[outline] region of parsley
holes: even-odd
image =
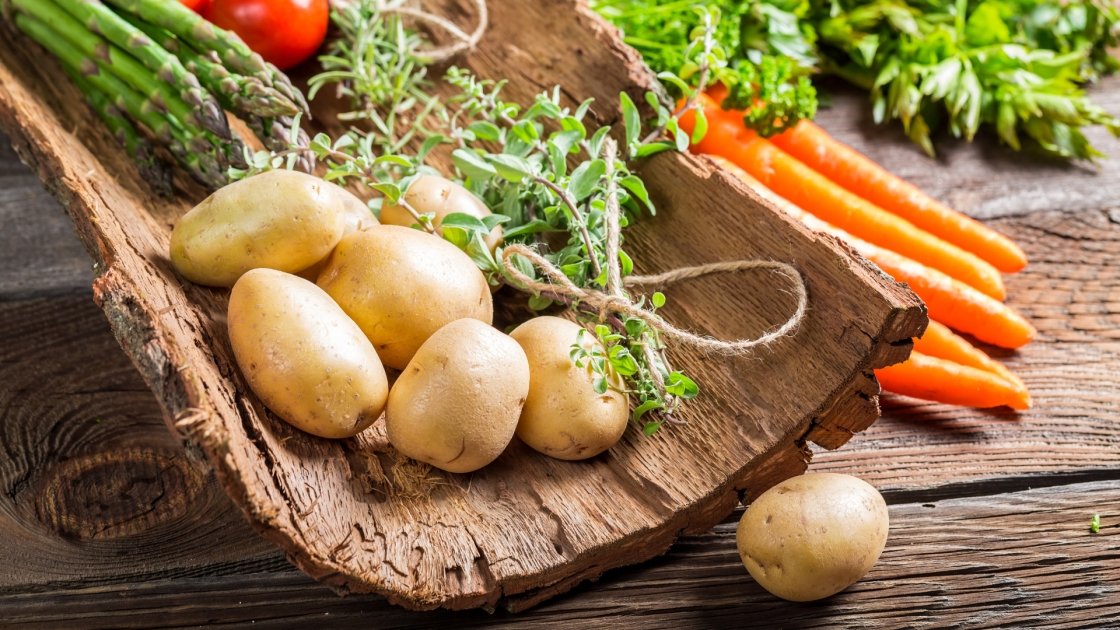
[[[970,141],[983,127],[993,128],[1002,142],[1018,151],[1026,139],[1049,154],[1066,158],[1091,159],[1101,156],[1084,135],[1081,128],[1098,124],[1120,135],[1120,121],[1090,101],[1081,87],[1120,67],[1107,51],[1119,43],[1120,9],[1100,0],[1074,0],[1060,3],[1050,0],[809,0],[801,3],[784,0],[752,0],[772,32],[775,23],[790,34],[800,33],[813,52],[800,62],[870,90],[875,121],[899,120],[912,140],[933,156],[932,134],[941,128]],[[764,51],[779,52],[789,46],[787,40],[761,37],[752,40],[765,45]]]
[[[767,137],[802,119],[812,119],[817,109],[816,93],[807,76],[811,71],[813,48],[799,31],[796,19],[764,19],[770,12],[769,5],[745,3],[706,3],[695,0],[680,0],[664,3],[653,0],[592,0],[590,5],[622,30],[625,41],[639,51],[648,65],[680,96],[699,85],[694,59],[698,30],[707,29],[711,36],[711,80],[728,88],[729,95],[724,105],[738,109],[748,109],[745,124]],[[680,77],[684,82],[666,81],[665,73]],[[761,52],[765,43],[772,44],[773,51]]]
[[[817,96],[805,76],[816,72],[838,76],[869,91],[876,122],[899,120],[912,140],[933,156],[932,135],[942,128],[969,141],[983,128],[993,129],[1003,143],[1017,150],[1027,141],[1044,152],[1065,158],[1092,159],[1101,156],[1081,131],[1087,126],[1100,125],[1120,136],[1120,121],[1090,101],[1082,87],[1120,68],[1108,49],[1120,46],[1120,9],[1106,0],[749,0],[742,2],[684,0],[664,3],[653,0],[591,0],[592,6],[623,30],[626,42],[635,47],[655,71],[681,69],[691,30],[703,13],[722,14],[715,32],[719,53],[728,60],[716,77],[733,95],[725,105],[748,109],[746,125],[767,136],[803,118],[813,118]]]
[[[1100,514],[1094,514],[1091,519],[1089,529],[1091,533],[1095,534],[1099,533],[1100,529]]]

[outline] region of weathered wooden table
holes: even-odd
[[[153,398],[117,345],[100,310],[91,303],[89,260],[72,233],[69,220],[0,139],[0,626],[81,627],[160,627],[211,623],[254,623],[254,627],[327,624],[331,627],[439,627],[505,624],[538,627],[926,627],[1038,626],[1120,628],[1120,144],[1100,132],[1092,137],[1111,157],[1092,169],[1012,153],[985,141],[972,146],[949,143],[936,163],[921,156],[897,131],[874,128],[861,97],[840,87],[820,120],[830,131],[950,204],[989,221],[1022,243],[1033,261],[1026,271],[1007,279],[1010,298],[1039,328],[1039,340],[1017,354],[999,353],[1030,385],[1037,407],[1021,417],[884,398],[884,418],[837,452],[817,453],[810,470],[855,473],[881,489],[891,507],[891,536],[880,562],[862,582],[825,602],[795,605],[772,598],[749,578],[735,553],[734,530],[739,511],[706,535],[683,538],[667,556],[634,568],[618,570],[525,613],[415,613],[393,608],[377,597],[340,598],[290,566],[278,551],[255,536],[212,479],[201,474],[167,431]],[[1110,80],[1093,92],[1107,109],[1120,114],[1120,79]],[[1093,513],[1101,514],[1100,534],[1088,532]]]

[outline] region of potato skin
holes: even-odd
[[[349,224],[358,222],[355,217],[347,218],[347,213],[353,213],[353,202],[362,203],[338,186],[311,175],[289,170],[273,170],[248,178],[221,188],[180,218],[172,232],[170,243],[170,258],[177,271],[192,282],[204,285],[230,287],[248,270],[263,267],[294,273],[311,266],[325,258],[339,241]]]
[[[510,336],[520,344],[528,358],[530,373],[529,393],[516,431],[517,436],[531,448],[552,457],[565,460],[581,460],[596,456],[614,445],[623,435],[629,419],[629,401],[625,395],[610,388],[604,395],[594,391],[594,376],[590,366],[578,367],[569,356],[582,328],[576,323],[556,317],[545,316],[530,319],[511,332]],[[584,347],[602,346],[591,334],[585,334]],[[615,374],[613,384],[621,390],[622,384]]]
[[[251,388],[271,411],[299,429],[326,438],[343,438],[353,436],[371,425],[382,414],[388,395],[388,385],[386,373],[372,345],[354,322],[316,285],[299,277],[270,269],[259,268],[245,273],[232,288],[228,310],[228,330],[236,360]]]
[[[876,489],[856,477],[831,473],[814,473],[788,479],[766,491],[748,507],[737,528],[737,546],[744,564],[754,579],[771,593],[786,600],[804,602],[825,598],[842,591],[865,575],[879,558],[888,537],[889,519],[886,503]]]
[[[367,205],[355,196],[348,194],[342,198],[340,208],[344,221],[343,236],[359,231],[369,229],[379,224],[377,217],[371,212]],[[296,273],[299,276],[312,282],[316,282],[319,276],[329,259],[329,255],[314,264]]]
[[[444,217],[453,213],[464,213],[481,219],[492,214],[491,210],[476,196],[464,187],[457,183],[442,177],[426,174],[422,174],[413,181],[403,196],[404,200],[420,214],[433,213],[433,224],[438,231]],[[416,223],[415,218],[402,206],[386,203],[381,209],[381,223],[410,227]],[[501,244],[503,232],[501,226],[496,226],[484,240],[491,252]]]
[[[490,325],[493,315],[493,302],[485,277],[465,253],[441,238],[414,229],[388,225],[381,225],[348,235],[341,240],[318,278],[318,283],[362,329],[373,344],[385,365],[397,369],[404,368],[422,344],[441,327],[457,319],[472,318]]]
[[[529,365],[522,348],[509,337],[488,325],[473,319],[460,319],[443,327],[427,340],[409,363],[390,391],[386,412],[386,426],[389,442],[402,454],[449,472],[462,473],[474,471],[490,463],[500,455],[512,439],[529,387]]]
[[[345,195],[339,195],[339,209],[344,219],[343,235],[358,231],[368,229],[380,223],[367,204],[357,197],[342,189]]]

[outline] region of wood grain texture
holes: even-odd
[[[0,589],[30,589],[79,580],[90,585],[104,579],[136,579],[155,573],[166,576],[189,575],[195,570],[270,552],[270,546],[253,533],[229,502],[197,454],[188,453],[164,427],[160,407],[112,337],[102,315],[88,296],[0,302],[0,411],[0,539]]]
[[[644,165],[654,199],[667,211],[635,230],[629,246],[636,258],[669,268],[715,259],[759,257],[790,261],[805,274],[814,305],[797,336],[763,356],[728,364],[681,352],[676,360],[703,382],[707,393],[687,410],[688,428],[646,439],[631,435],[607,456],[584,464],[547,460],[516,444],[495,464],[469,477],[429,473],[419,499],[399,492],[409,471],[387,445],[381,426],[351,441],[330,442],[309,437],[268,416],[246,388],[232,361],[222,324],[224,294],[178,282],[165,258],[169,226],[200,193],[193,189],[171,204],[154,198],[65,82],[48,82],[21,57],[27,48],[6,42],[0,49],[0,118],[12,133],[16,148],[63,201],[99,267],[93,291],[120,342],[154,392],[171,426],[204,451],[223,485],[260,532],[283,549],[302,570],[341,590],[380,592],[409,607],[528,606],[618,565],[662,554],[679,534],[708,529],[747,495],[803,470],[809,457],[804,439],[835,448],[876,419],[876,388],[870,369],[905,358],[910,337],[924,324],[924,311],[910,294],[830,239],[813,234],[759,203],[740,183],[690,155],[664,154]],[[636,93],[653,84],[635,57],[599,20],[571,1],[528,2],[491,2],[492,31],[466,63],[483,76],[512,77],[511,96],[522,99],[555,82],[602,105],[593,115],[609,122],[620,89]],[[674,291],[671,317],[680,324],[724,336],[755,335],[781,321],[793,307],[790,295],[767,278],[705,280]],[[90,535],[80,524],[66,526],[73,535]],[[782,376],[782,388],[757,375]]]
[[[8,140],[0,137],[0,227],[0,299],[48,295],[81,291],[86,293],[92,278],[89,257],[75,238],[73,225],[59,209],[57,203],[43,188],[36,177],[19,164]]]
[[[918,492],[945,485],[1016,477],[1078,474],[1086,478],[1120,467],[1120,215],[1120,141],[1099,128],[1089,130],[1090,137],[1108,156],[1095,166],[1072,165],[999,147],[983,136],[973,145],[941,139],[941,157],[935,165],[923,157],[898,129],[873,126],[862,97],[850,91],[839,93],[832,108],[821,111],[821,123],[832,133],[923,188],[973,216],[982,218],[1023,246],[1032,262],[1023,272],[1006,277],[1009,301],[1040,330],[1036,341],[1017,352],[985,348],[1022,376],[1034,395],[1035,408],[1025,413],[974,410],[884,396],[882,419],[839,452],[817,454],[813,469],[851,471],[887,490]],[[1092,89],[1092,98],[1113,114],[1120,115],[1120,77],[1111,77]]]

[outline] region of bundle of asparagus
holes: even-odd
[[[229,166],[245,168],[245,153],[242,141],[229,127],[226,110],[244,120],[265,145],[276,150],[288,149],[294,131],[298,142],[307,145],[306,134],[293,128],[296,115],[308,112],[305,98],[284,74],[253,52],[236,34],[217,28],[174,0],[6,0],[5,13],[18,29],[56,57],[89,101],[90,105],[143,169],[153,165],[152,143],[166,148],[198,181],[214,189],[226,184]]]

